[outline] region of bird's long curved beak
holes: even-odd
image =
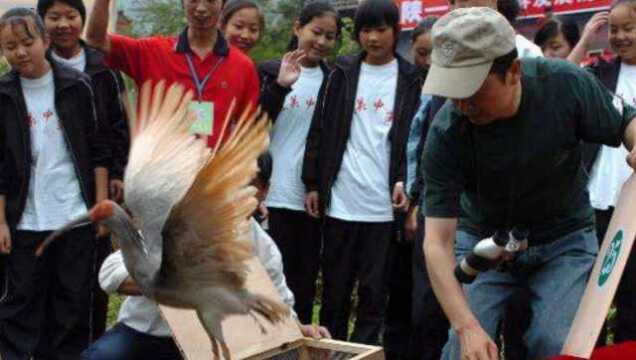
[[[36,257],[40,257],[43,253],[46,248],[54,241],[62,235],[71,230],[77,227],[87,225],[92,223],[89,211],[87,213],[76,219],[66,224],[66,225],[50,234],[36,249],[35,253]]]

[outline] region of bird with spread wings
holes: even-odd
[[[132,145],[124,180],[125,210],[112,201],[104,201],[97,204],[85,215],[53,233],[38,249],[38,255],[56,238],[73,227],[89,222],[106,226],[118,240],[126,267],[144,295],[162,304],[179,308],[195,309],[201,322],[211,338],[214,354],[229,359],[230,355],[221,328],[221,320],[231,314],[259,314],[270,322],[280,321],[290,313],[285,305],[249,291],[244,287],[248,270],[246,261],[253,256],[248,219],[257,206],[256,189],[249,185],[257,171],[257,158],[268,146],[268,121],[247,109],[229,132],[229,137],[210,150],[203,141],[189,131],[195,120],[188,108],[193,96],[177,84],[167,88],[162,81],[153,86],[149,81],[142,87],[139,98],[137,121],[131,130]]]

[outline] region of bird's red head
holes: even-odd
[[[108,200],[101,201],[92,208],[89,213],[89,217],[92,222],[97,223],[101,222],[108,219],[112,217],[114,210],[113,211],[114,204],[112,201]]]

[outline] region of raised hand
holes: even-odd
[[[288,88],[296,82],[300,75],[301,69],[300,62],[305,56],[304,50],[295,50],[285,54],[282,59],[281,65],[277,81],[278,84],[283,87]]]
[[[608,23],[609,19],[609,12],[603,11],[604,12],[599,12],[593,15],[586,24],[584,28],[582,33],[581,40],[587,44],[591,41],[591,39],[602,27]]]

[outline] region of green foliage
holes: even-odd
[[[359,46],[357,42],[353,39],[353,31],[354,25],[352,19],[346,17],[343,21],[343,27],[339,46],[337,50],[337,56],[350,55],[356,54],[359,50]]]
[[[110,295],[109,300],[107,314],[107,326],[108,328],[114,325],[117,321],[119,311],[122,304],[125,298],[124,296],[118,295]]]
[[[0,57],[0,76],[4,75],[4,74],[10,70],[10,66],[9,65],[4,57]]]
[[[132,35],[139,36],[158,35],[156,34],[167,35],[172,35],[177,34],[186,26],[186,19],[181,4],[179,0],[135,0],[131,16],[134,18],[134,30]]]
[[[300,11],[302,4],[302,0],[279,0],[274,4],[269,0],[258,1],[259,5],[264,12],[266,20],[266,30],[260,41],[251,52],[250,55],[256,63],[269,60],[281,58],[286,51],[290,40],[292,36],[292,28],[297,16]]]

